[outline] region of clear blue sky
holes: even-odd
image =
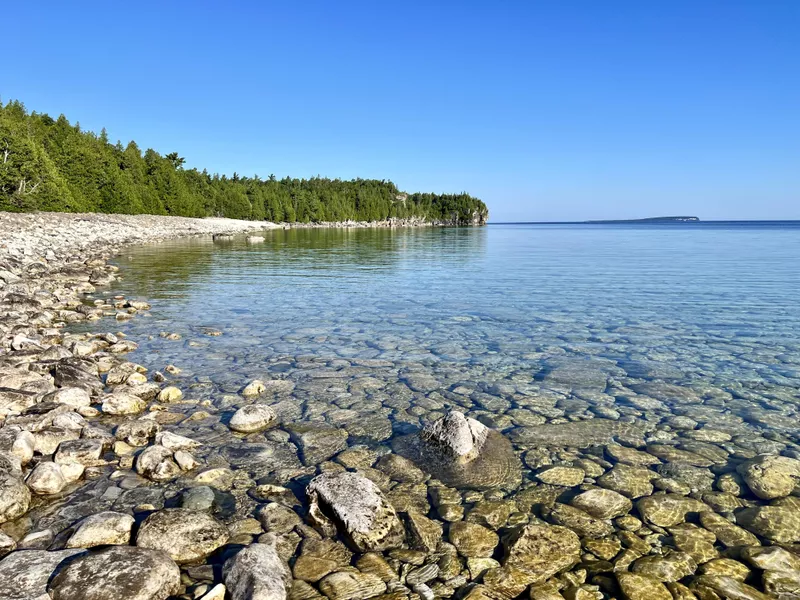
[[[235,2],[104,2],[18,2],[5,5],[0,95],[21,100],[32,110],[64,115],[88,129],[106,127],[111,138],[185,156],[188,165],[226,173],[388,178],[407,191],[467,191],[487,201],[493,221],[622,218],[689,213],[704,218],[800,218],[800,0],[662,1],[613,1],[428,2],[337,1]]]

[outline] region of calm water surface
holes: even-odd
[[[745,389],[796,394],[800,380],[800,226],[665,226],[498,225],[477,229],[331,230],[268,231],[265,245],[190,240],[137,248],[119,261],[125,279],[113,291],[152,301],[151,318],[133,320],[122,328],[142,344],[132,358],[156,369],[173,362],[201,377],[224,372],[221,388],[240,385],[239,378],[266,376],[272,362],[290,361],[300,356],[325,360],[358,358],[385,359],[401,369],[408,363],[421,363],[433,371],[445,369],[450,380],[458,372],[478,383],[512,377],[542,379],[548,371],[548,361],[566,359],[600,364],[610,374],[665,378],[713,384],[728,390]],[[185,341],[177,343],[160,338],[145,339],[156,330],[182,333]],[[216,339],[200,336],[203,327],[219,328],[224,334]]]

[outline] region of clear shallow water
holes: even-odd
[[[133,320],[121,327],[142,345],[130,358],[156,369],[172,362],[200,376],[223,369],[242,378],[265,376],[271,362],[309,356],[321,360],[363,358],[388,360],[401,370],[406,363],[425,363],[431,370],[445,369],[449,380],[458,372],[475,381],[496,381],[515,374],[541,379],[551,359],[604,359],[639,378],[659,375],[684,382],[703,382],[727,388],[796,393],[800,379],[800,237],[799,227],[597,226],[497,225],[479,229],[343,230],[298,230],[269,232],[264,245],[215,244],[208,240],[191,240],[134,249],[119,261],[124,278],[113,292],[149,299],[153,306],[150,318]],[[145,338],[155,329],[183,334],[184,342]],[[219,338],[198,337],[203,325],[223,331]],[[247,383],[228,376],[222,387]]]

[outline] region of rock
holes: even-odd
[[[51,462],[42,462],[35,467],[26,480],[28,487],[35,493],[41,495],[55,494],[61,492],[66,485],[66,481],[58,464]]]
[[[769,600],[771,597],[742,582],[726,576],[718,576],[704,575],[694,579],[691,585],[691,589],[696,592],[703,598],[711,598],[720,597],[730,600]],[[708,594],[707,591],[711,591],[713,595]]]
[[[136,471],[141,475],[155,481],[167,481],[176,477],[180,474],[181,470],[179,466],[173,461],[173,452],[162,446],[155,445],[147,448],[137,456],[135,464]]]
[[[511,514],[517,512],[518,508],[517,504],[513,500],[491,501],[488,500],[476,503],[466,516],[467,521],[478,523],[496,531],[505,526]]]
[[[441,524],[425,516],[417,510],[412,509],[404,514],[408,543],[412,548],[429,552],[434,552],[442,539],[443,529]]]
[[[766,547],[756,546],[742,548],[741,557],[758,569],[781,572],[788,571],[794,571],[800,573],[800,556],[777,546]]]
[[[598,519],[583,511],[572,506],[559,503],[555,503],[549,514],[549,519],[554,523],[571,529],[581,537],[596,539],[602,538],[612,534],[615,530],[609,521]]]
[[[490,558],[494,553],[495,549],[499,543],[499,538],[497,534],[489,529],[477,524],[464,521],[458,521],[450,525],[448,538],[462,556],[470,558]]]
[[[293,510],[276,502],[272,502],[263,506],[259,511],[258,516],[260,522],[265,531],[274,533],[280,535],[284,535],[288,533],[297,526],[302,524],[302,520],[298,514]]]
[[[702,564],[717,557],[719,553],[715,547],[716,535],[709,530],[697,527],[693,525],[682,525],[669,530],[672,535],[674,545],[677,549],[690,555],[697,564]]]
[[[376,468],[387,475],[394,481],[406,483],[422,483],[426,478],[426,474],[411,461],[399,455],[393,453],[389,453],[381,457],[376,464]]]
[[[107,414],[116,415],[131,415],[141,413],[146,407],[146,401],[132,394],[120,392],[107,395],[103,398],[102,411]]]
[[[428,425],[420,433],[421,440],[454,460],[467,463],[477,457],[488,435],[488,428],[480,422],[466,417],[461,412],[451,411],[447,415]]]
[[[348,566],[353,554],[341,543],[326,539],[306,538],[302,543],[300,555],[296,560],[293,568],[294,578],[311,582],[316,582],[335,570]],[[363,556],[380,556],[369,553]]]
[[[197,511],[209,511],[213,508],[215,500],[215,494],[213,488],[206,486],[198,486],[189,489],[182,494],[181,499],[181,508]]]
[[[363,573],[369,573],[377,576],[386,583],[398,581],[398,574],[389,564],[382,554],[378,553],[365,553],[356,562],[356,567]],[[350,563],[349,562],[340,566],[345,567]]]
[[[355,473],[344,472],[323,474],[314,478],[308,486],[307,493],[311,504],[309,515],[320,524],[328,521],[324,514],[332,515],[338,529],[359,552],[382,550],[400,546],[404,536],[404,530],[393,507],[386,499],[378,487],[368,479]]]
[[[794,571],[765,571],[762,575],[762,584],[765,592],[772,597],[785,598],[794,600],[800,596],[800,572]]]
[[[338,429],[316,423],[311,422],[307,423],[297,423],[286,426],[292,440],[299,448],[303,464],[307,466],[315,466],[347,448],[348,432],[342,429]]]
[[[504,553],[503,566],[516,568],[531,575],[530,583],[542,582],[556,574],[573,566],[580,559],[581,545],[577,535],[566,527],[547,525],[524,525],[513,528],[504,541]]]
[[[714,534],[721,544],[727,547],[732,547],[752,545],[757,545],[759,542],[757,537],[750,532],[729,521],[723,517],[712,512],[707,512],[700,515],[700,521],[703,527]]]
[[[220,583],[216,585],[203,595],[199,600],[225,600],[226,593],[226,589],[224,585]]]
[[[230,429],[237,432],[246,433],[250,433],[262,430],[266,428],[276,419],[276,415],[272,408],[266,405],[258,404],[254,404],[245,406],[237,410],[232,417],[229,423]]]
[[[18,478],[6,475],[0,475],[0,524],[5,522],[14,520],[23,515],[27,511],[30,504],[31,496],[29,488]]]
[[[53,402],[66,405],[75,408],[85,407],[91,405],[91,398],[89,393],[84,389],[76,387],[61,388],[44,396],[43,401],[49,402]]]
[[[86,466],[91,466],[96,464],[101,458],[103,450],[103,444],[100,440],[94,439],[81,439],[77,440],[70,440],[62,442],[59,446],[54,457],[54,462],[58,464],[77,463]]]
[[[257,379],[250,382],[242,391],[242,395],[246,397],[250,397],[257,396],[261,394],[266,391],[266,387],[263,381]]]
[[[617,439],[634,442],[638,445],[643,445],[645,428],[640,424],[634,424],[600,418],[557,424],[548,424],[530,427],[518,427],[510,433],[513,442],[530,447],[548,446],[553,447],[570,447],[582,449],[592,446],[606,446],[611,444]]]
[[[285,600],[290,576],[288,570],[282,561],[273,545],[256,543],[244,548],[231,558],[226,561],[223,567],[223,579],[231,600]]]
[[[800,512],[791,506],[760,506],[758,507],[746,508],[736,512],[737,522],[749,531],[775,542],[786,543],[800,542]]]
[[[4,600],[49,600],[47,586],[51,576],[57,567],[69,559],[81,553],[81,550],[65,550],[52,552],[41,550],[18,550],[7,555],[4,559],[0,560],[0,597]]]
[[[662,582],[674,582],[694,574],[697,568],[697,564],[690,555],[682,552],[671,552],[662,556],[645,556],[635,561],[632,566],[631,570],[635,573],[648,576]]]
[[[143,419],[125,421],[117,427],[115,434],[116,438],[136,447],[146,446],[151,438],[152,438],[161,430],[161,426],[155,421],[151,419],[141,418]]]
[[[539,471],[535,477],[544,484],[568,487],[574,487],[579,485],[584,482],[585,472],[581,469],[576,467],[560,466],[551,466]]]
[[[634,499],[645,496],[650,496],[653,492],[653,485],[649,482],[656,477],[654,472],[646,468],[621,464],[617,464],[610,470],[597,479],[597,484],[601,487],[615,491],[629,498]]]
[[[183,397],[183,392],[178,388],[174,386],[167,386],[159,391],[157,395],[158,401],[166,403],[175,402],[180,401]]]
[[[571,502],[572,506],[576,507],[597,518],[602,519],[609,519],[621,516],[627,514],[632,508],[632,501],[620,494],[611,490],[606,489],[594,488],[582,493],[574,497]]]
[[[617,572],[616,575],[619,586],[623,596],[628,600],[674,600],[668,589],[659,581],[644,575],[628,572]]]
[[[380,578],[373,574],[347,571],[340,571],[329,575],[320,581],[319,586],[321,592],[331,600],[362,600],[379,595],[386,591],[386,585]]]
[[[106,600],[113,598],[128,600],[165,600],[170,596],[177,594],[180,588],[180,572],[178,567],[165,552],[127,546],[116,546],[96,552],[91,552],[73,560],[57,573],[48,586],[48,591],[54,600]]]
[[[130,542],[131,530],[135,521],[129,514],[107,511],[88,516],[79,523],[75,531],[65,544],[65,548],[90,548],[105,545],[126,545]]]
[[[722,557],[714,559],[700,566],[699,573],[704,575],[723,576],[743,581],[750,575],[750,570],[748,566],[734,559]]]
[[[753,493],[761,499],[769,500],[790,495],[795,490],[800,491],[800,460],[783,456],[761,455],[740,465],[737,470]]]
[[[182,508],[171,508],[162,510],[152,514],[143,522],[137,534],[136,546],[164,551],[174,560],[179,563],[191,562],[206,557],[228,541],[228,531],[225,526],[207,513],[194,511]]]
[[[16,543],[13,538],[4,533],[5,532],[0,531],[0,558],[2,558],[12,551],[16,549]]]
[[[669,527],[684,522],[687,514],[709,512],[710,508],[702,502],[691,498],[670,494],[659,494],[640,499],[637,503],[637,509],[644,520],[649,523],[661,527]]]

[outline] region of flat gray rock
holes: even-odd
[[[166,553],[156,550],[125,546],[116,546],[97,552],[91,552],[70,562],[55,576],[47,587],[53,600],[164,600],[180,590],[180,570]]]
[[[40,550],[23,550],[13,552],[0,561],[0,599],[5,600],[50,600],[47,590],[47,585],[52,574],[62,562],[84,551],[81,550],[66,550],[51,552]]]
[[[178,563],[190,562],[204,558],[226,543],[229,535],[226,527],[216,519],[207,513],[180,508],[170,508],[153,513],[143,522],[136,536],[136,545],[140,547],[162,550]]]
[[[279,556],[273,545],[256,543],[245,548],[226,561],[223,568],[223,579],[231,600],[285,600],[287,592],[287,586],[291,578],[288,570]]]

